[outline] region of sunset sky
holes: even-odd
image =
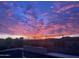
[[[62,35],[66,36],[70,35],[74,36],[78,36],[79,34],[79,3],[78,1],[74,2],[76,1],[71,2],[73,1],[67,1],[69,2],[65,1],[61,2],[62,1],[58,2],[60,1],[49,1],[51,2],[47,1],[48,2],[44,1],[23,1],[25,2],[20,1],[16,2],[18,1],[2,1],[4,2],[0,2],[0,38],[2,34],[4,36],[6,33],[8,36],[11,35],[26,36],[26,37],[28,36],[36,38],[45,37],[57,37]]]

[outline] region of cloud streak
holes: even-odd
[[[3,15],[0,15],[0,34],[3,33],[5,33],[15,35],[26,35],[24,36],[31,35],[45,35],[56,36],[56,35],[58,36],[63,34],[64,35],[72,35],[79,34],[79,26],[77,25],[79,25],[78,21],[79,23],[78,17],[79,19],[78,15],[79,17],[79,2],[75,2],[76,1],[72,2],[32,2],[34,3],[30,2],[2,2],[4,3],[0,2],[0,10],[1,8],[0,13]],[[54,8],[49,8],[52,6]],[[44,4],[46,4],[45,6],[44,8]],[[43,7],[41,5],[42,3]],[[45,10],[46,9],[48,10]]]

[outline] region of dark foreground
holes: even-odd
[[[66,54],[55,53],[43,54],[38,53],[34,52],[36,53],[24,50],[22,49],[24,48],[13,48],[15,49],[11,49],[0,51],[0,58],[58,58],[62,57],[60,58],[64,57],[75,58],[73,57],[79,58],[78,54],[77,56],[71,55],[66,55],[68,54],[64,55]]]
[[[0,51],[0,58],[55,58],[55,56],[51,56],[42,54],[36,53],[25,51],[21,49],[11,49],[13,50]]]
[[[4,39],[0,39],[0,57],[9,58],[25,58],[23,57],[28,58],[56,58],[54,57],[58,58],[56,57],[60,58],[58,57],[67,58],[75,58],[73,57],[79,58],[79,37],[63,37],[59,39],[52,39],[38,40],[24,40],[23,38],[17,39],[8,38]]]

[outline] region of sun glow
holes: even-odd
[[[79,34],[76,34],[72,35],[59,35],[61,36],[53,35],[29,35],[25,36],[27,40],[28,39],[37,39],[37,40],[41,39],[45,39],[56,38],[69,37],[79,37]]]
[[[79,34],[69,35],[58,36],[56,35],[16,35],[4,34],[0,34],[0,38],[5,38],[3,39],[10,37],[14,39],[17,38],[23,37],[25,39],[31,39],[34,40],[32,39],[36,40],[34,39],[39,40],[42,39],[40,40],[44,39],[57,38],[68,37],[68,36],[71,37],[79,37]]]
[[[27,36],[19,35],[14,35],[4,34],[0,34],[0,38],[6,38],[10,37],[14,39],[14,38],[18,38],[23,37],[25,39],[39,39],[37,40],[41,39],[54,38],[59,38],[59,37],[48,35],[25,35]]]

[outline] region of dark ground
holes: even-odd
[[[55,58],[55,56],[50,56],[42,54],[36,53],[25,51],[21,49],[13,49],[15,50],[4,51],[0,51],[0,58]]]

